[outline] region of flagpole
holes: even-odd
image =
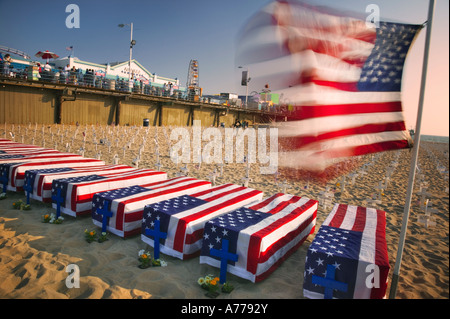
[[[414,142],[412,158],[410,169],[408,185],[401,230],[399,243],[394,271],[390,291],[389,299],[395,299],[396,295],[400,269],[404,246],[410,210],[411,201],[414,184],[415,173],[418,157],[420,142],[420,135],[423,109],[427,72],[429,50],[431,33],[432,21],[434,10],[435,0],[429,0],[427,27],[425,45],[423,61],[421,86],[418,111],[416,122],[416,130],[414,134]]]

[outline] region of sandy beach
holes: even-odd
[[[63,224],[41,223],[42,216],[56,211],[48,204],[31,199],[31,211],[13,210],[13,203],[26,198],[23,192],[7,191],[7,198],[0,201],[0,299],[41,298],[45,299],[102,298],[170,298],[193,299],[206,298],[196,279],[211,273],[218,275],[219,269],[199,263],[198,257],[184,261],[165,255],[160,256],[167,262],[167,267],[138,268],[138,252],[142,249],[154,251],[137,236],[125,239],[110,234],[107,241],[87,243],[83,231],[100,228],[94,226],[90,216],[72,217],[65,215]],[[419,155],[419,170],[416,179],[397,295],[397,299],[449,299],[449,197],[448,192],[449,144],[422,142]],[[132,166],[141,148],[139,167],[156,168],[156,151],[160,154],[161,170],[168,173],[168,178],[174,178],[184,164],[176,164],[169,157],[171,127],[122,127],[91,125],[23,125],[1,124],[0,138],[76,153],[83,147],[85,157],[100,158],[111,165],[117,153],[118,163]],[[376,192],[375,186],[386,176],[387,169],[395,162],[388,185],[381,196],[381,202],[376,207],[387,212],[386,238],[391,269],[389,276],[391,280],[396,257],[412,153],[407,150],[380,153],[359,158],[356,173],[365,167],[365,174],[359,174],[353,182],[349,176],[343,192],[341,179],[332,179],[326,185],[305,180],[289,182],[286,193],[316,199],[328,187],[334,194],[333,202],[365,206],[365,200]],[[264,281],[255,284],[230,274],[226,277],[236,288],[229,294],[221,294],[217,299],[304,299],[302,288],[306,252],[314,237],[310,235],[304,244]],[[264,198],[283,191],[283,175],[260,175],[257,162],[251,165],[249,187],[264,191]],[[419,205],[419,183],[427,184],[433,209],[436,225],[427,227],[417,221],[422,212]],[[215,185],[226,183],[243,184],[246,163],[233,163],[223,165],[223,176],[216,176]],[[218,164],[186,164],[190,176],[202,179],[209,179],[214,169],[220,171]],[[80,270],[80,288],[66,288],[66,266],[76,264]],[[316,233],[333,206],[325,207],[319,203]],[[439,169],[439,165],[445,168],[446,174]]]

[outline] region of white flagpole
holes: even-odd
[[[427,72],[429,50],[431,33],[432,21],[434,10],[435,0],[430,0],[429,2],[426,37],[423,61],[421,85],[418,112],[416,122],[416,127],[411,165],[410,169],[406,200],[405,201],[404,211],[398,249],[396,260],[390,291],[389,299],[395,299],[397,288],[405,240],[410,210],[411,201],[414,183],[415,173],[419,150],[423,106],[425,91]]]

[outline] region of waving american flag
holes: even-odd
[[[353,156],[389,150],[411,147],[412,140],[405,126],[401,100],[401,83],[403,67],[409,48],[422,26],[381,21],[376,29],[363,19],[323,7],[315,7],[301,2],[280,0],[272,2],[264,8],[250,21],[242,33],[237,58],[238,64],[247,64],[252,72],[253,85],[268,83],[273,93],[282,94],[284,103],[292,106],[287,122],[279,123],[278,130],[280,147],[279,166],[292,171],[305,170],[321,174],[333,164]]]
[[[166,233],[166,239],[161,240],[161,252],[181,259],[185,259],[199,255],[202,244],[204,225],[209,220],[248,204],[261,200],[263,195],[262,191],[257,190],[233,184],[224,184],[193,194],[176,197],[168,200],[145,206],[144,210],[141,236],[142,240],[150,245],[154,246],[153,236],[147,234],[147,230],[153,230],[157,219],[160,223],[160,231]]]
[[[221,250],[223,239],[230,241],[228,251],[238,256],[237,261],[228,261],[228,271],[243,278],[256,282],[263,280],[278,267],[280,263],[293,253],[315,229],[318,202],[307,198],[286,194],[278,193],[259,203],[245,206],[234,211],[209,221],[205,226],[202,249],[199,263],[206,263],[216,267],[220,267],[220,259],[211,254],[211,249]]]

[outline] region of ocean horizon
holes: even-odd
[[[435,142],[440,143],[449,143],[449,136],[444,136],[426,135],[421,135],[421,141]]]

